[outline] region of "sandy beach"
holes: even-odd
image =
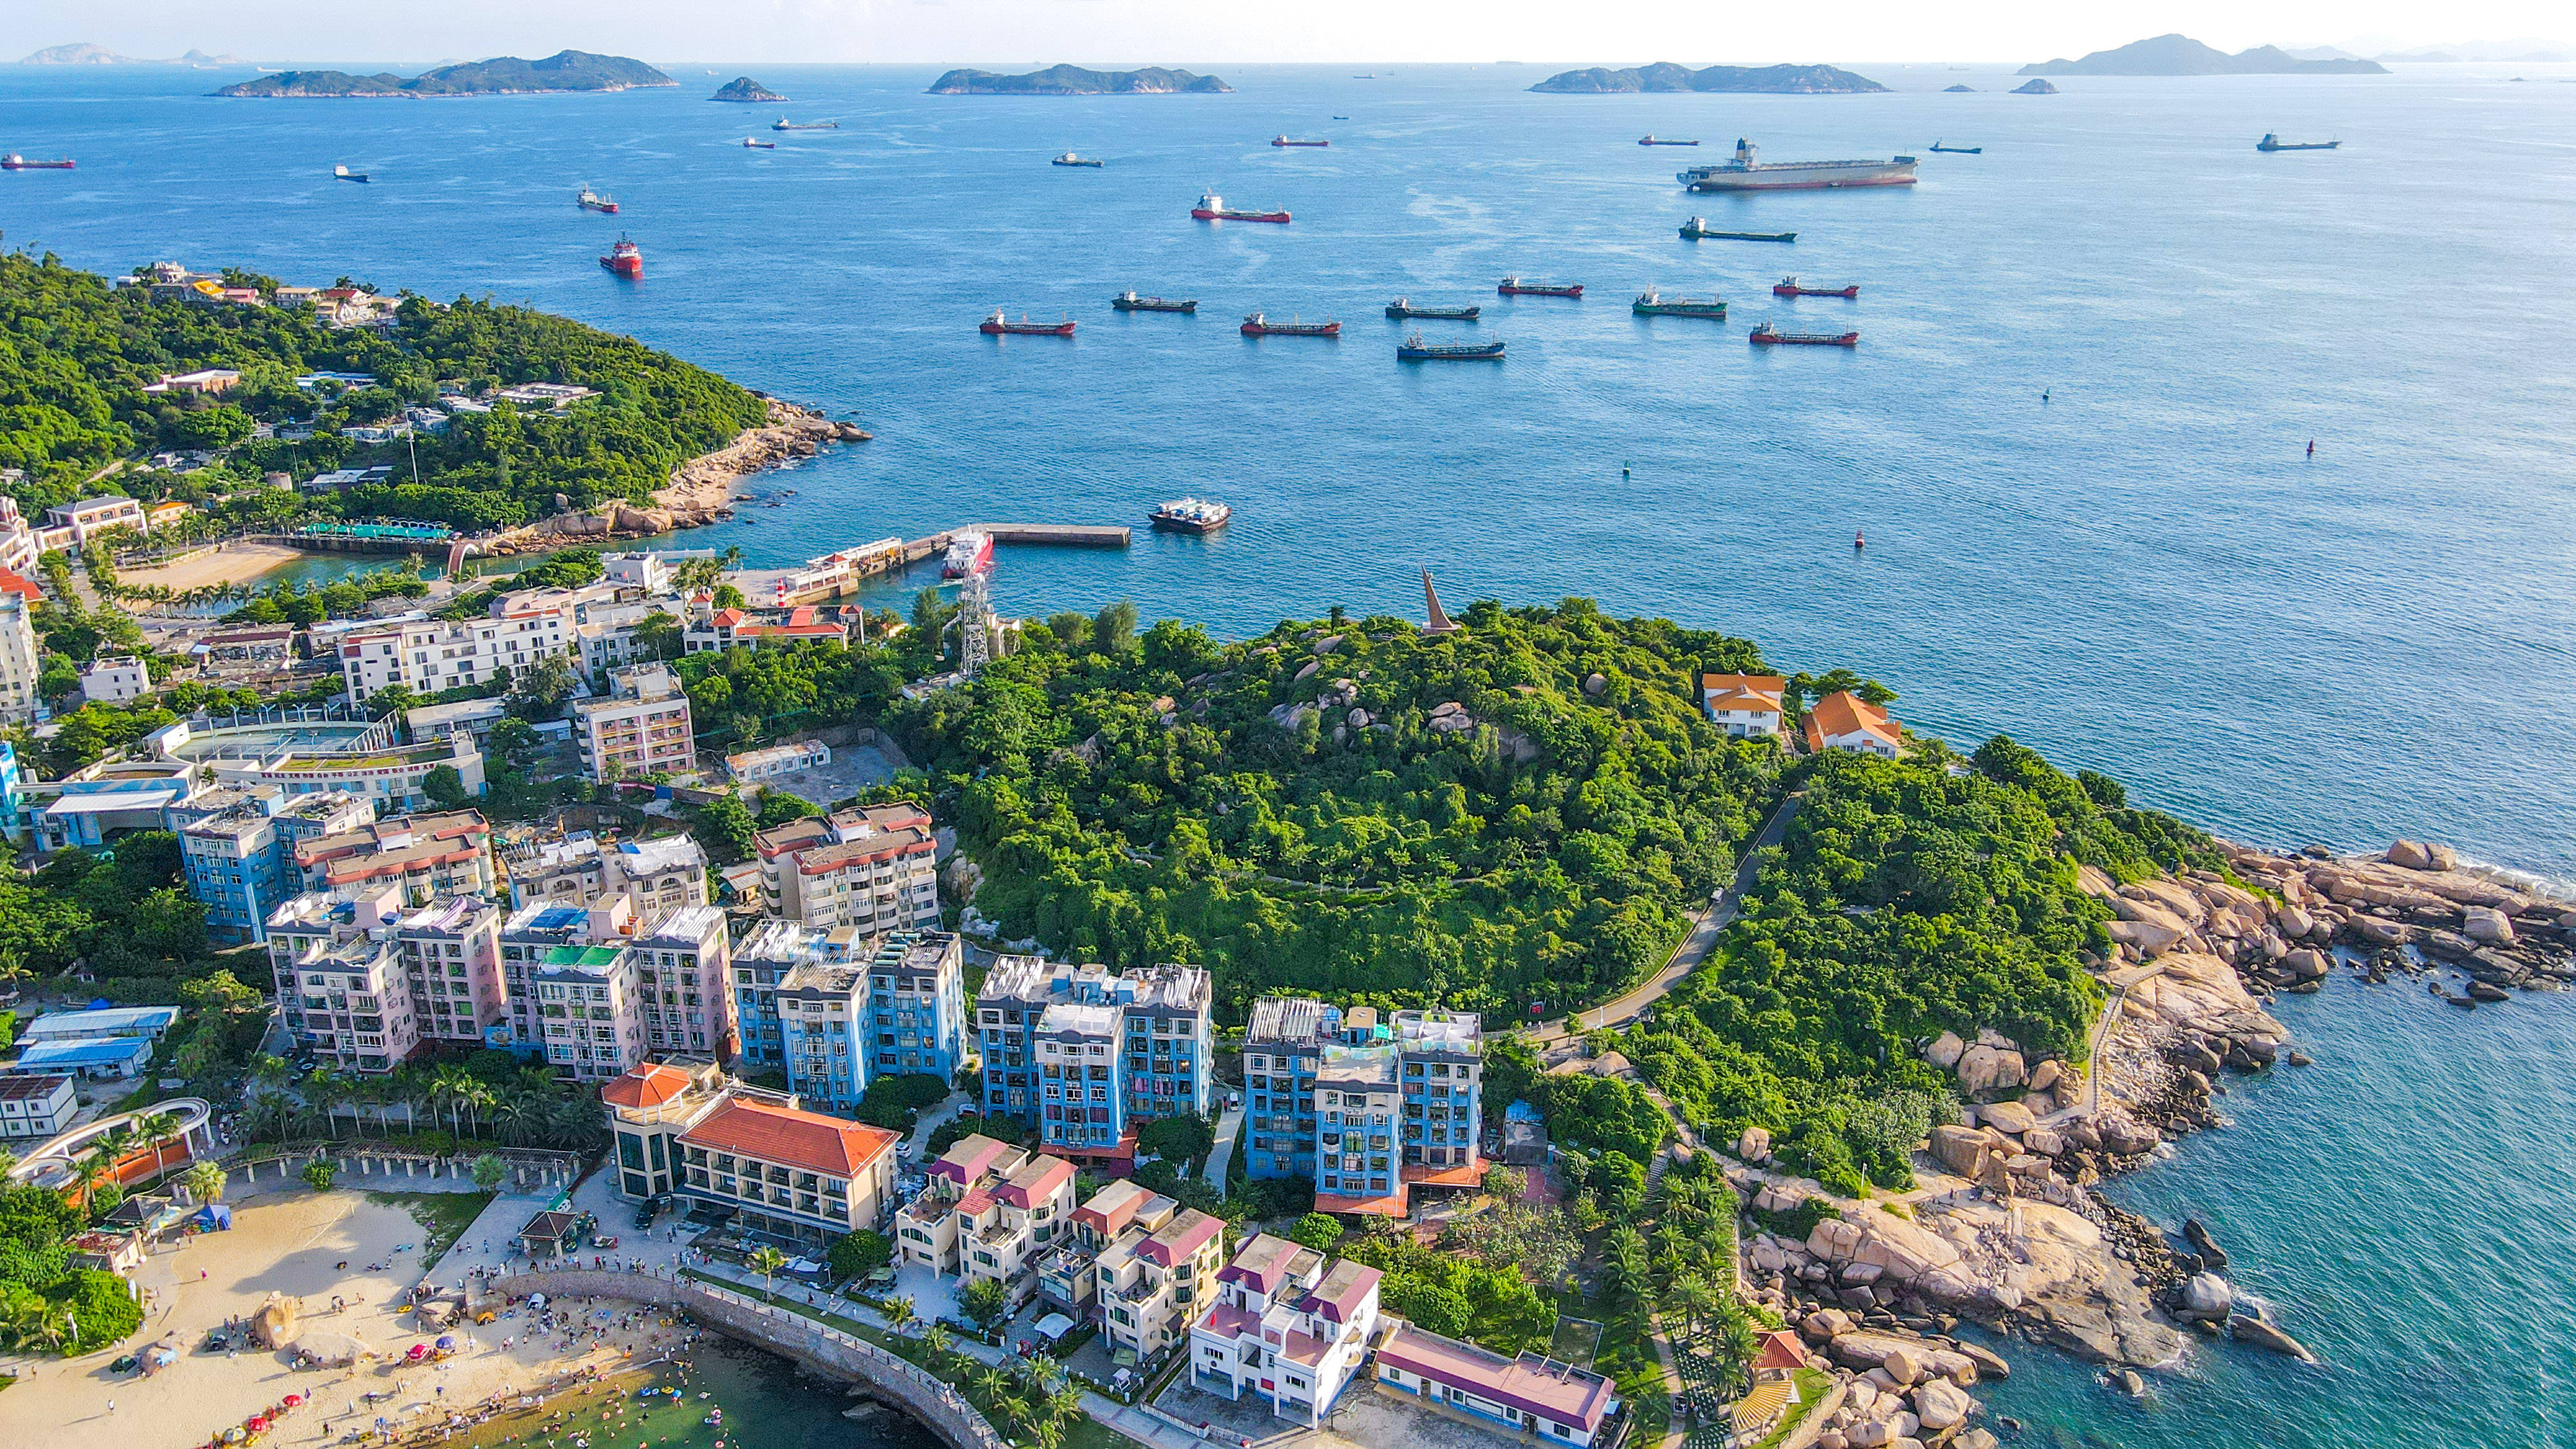
[[[668,484],[651,495],[654,507],[679,511],[709,511],[729,505],[735,484],[742,479],[798,457],[809,456],[822,444],[839,437],[838,426],[821,413],[775,399],[768,400],[768,424],[745,431],[726,447],[691,459],[674,470]]]
[[[235,541],[218,546],[215,550],[168,566],[122,571],[117,576],[122,585],[138,588],[163,588],[182,593],[193,589],[231,582],[250,582],[278,566],[306,557],[300,551],[276,545]]]
[[[158,1251],[134,1277],[150,1294],[144,1328],[118,1347],[73,1360],[43,1359],[16,1367],[23,1377],[0,1395],[0,1423],[14,1443],[41,1426],[47,1449],[190,1449],[297,1393],[307,1400],[258,1442],[312,1449],[372,1428],[381,1414],[399,1431],[438,1431],[450,1409],[464,1413],[500,1394],[514,1412],[517,1399],[584,1372],[614,1373],[657,1359],[678,1345],[682,1333],[621,1304],[567,1305],[584,1319],[578,1337],[560,1327],[530,1340],[535,1319],[525,1304],[491,1324],[448,1330],[472,1342],[441,1364],[403,1365],[402,1351],[427,1339],[400,1310],[403,1292],[421,1279],[423,1230],[406,1208],[347,1186],[326,1195],[272,1181],[228,1194],[237,1226]],[[201,1348],[210,1329],[255,1312],[272,1290],[302,1298],[304,1328],[355,1335],[386,1356],[344,1369],[295,1369],[287,1352],[248,1349],[229,1355]],[[187,1352],[150,1378],[112,1371],[111,1364],[175,1331]],[[447,1287],[464,1270],[451,1268],[436,1275]]]

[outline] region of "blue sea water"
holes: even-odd
[[[2421,67],[2394,76],[2065,81],[2058,97],[2009,97],[2003,72],[1861,67],[1899,90],[1874,97],[1530,96],[1545,68],[1226,68],[1231,97],[930,98],[928,69],[760,67],[788,107],[715,106],[700,98],[739,67],[670,66],[678,91],[432,102],[214,101],[200,72],[0,70],[0,148],[81,158],[78,172],[0,174],[0,232],[106,271],[161,258],[529,302],[644,338],[744,381],[863,421],[877,439],[752,486],[783,501],[677,542],[740,546],[761,565],[978,519],[1127,524],[1183,492],[1231,501],[1236,523],[1205,541],[1140,534],[1125,553],[1005,551],[994,584],[1006,613],[1136,602],[1234,634],[1325,609],[1418,611],[1417,570],[1435,568],[1450,604],[1577,595],[1755,637],[1786,668],[1859,668],[1898,689],[1907,722],[1968,744],[2000,729],[2238,839],[2359,847],[2408,833],[2541,874],[2576,875],[2576,711],[2568,704],[2576,573],[2576,68]],[[2214,1350],[2137,1411],[2035,1351],[1993,1396],[2003,1410],[2109,1443],[2542,1443],[2569,1433],[2568,1190],[2576,1020],[2557,998],[2459,1016],[2421,996],[2338,986],[2285,1008],[2321,1062],[2240,1090],[2237,1123],[2119,1189],[2161,1220],[2209,1216],[2323,1369]],[[1745,135],[1773,159],[1918,154],[1924,182],[1907,190],[1690,198],[1671,176]],[[1421,323],[1427,334],[1507,338],[1502,365],[1400,367],[1381,308],[1393,295],[1486,308],[1480,327]],[[1857,351],[1749,348],[1742,333],[1757,320],[1859,327]],[[1632,318],[1625,301],[1643,288],[1728,296],[1729,322]],[[1251,310],[1345,322],[1338,342],[1238,337]],[[1291,227],[1192,223],[1186,209],[1210,187],[1237,205],[1293,210]],[[976,336],[992,307],[1081,323],[1075,340]],[[1795,247],[1680,240],[1690,214],[1731,229],[1798,231]],[[1582,301],[1496,298],[1505,272],[1586,282]],[[1124,288],[1200,299],[1195,318],[1112,314]],[[648,277],[620,284],[594,261],[622,229],[644,246]],[[1858,301],[1769,297],[1788,272],[1863,286]],[[2342,138],[2339,152],[2257,155],[2263,132]],[[842,127],[737,144],[779,112]],[[584,182],[619,197],[615,219],[572,207]],[[1280,133],[1331,136],[1330,150],[1272,149]],[[1065,148],[1107,159],[1100,171],[1047,166]],[[1637,147],[1646,132],[1705,140],[1698,150]]]

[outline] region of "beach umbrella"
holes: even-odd
[[[270,1426],[270,1420],[264,1416],[254,1416],[245,1422],[243,1427],[249,1432],[254,1433],[263,1432]]]
[[[441,1335],[436,1341],[436,1347],[442,1350],[454,1349],[456,1340],[453,1335]]]
[[[282,1401],[286,1407],[293,1407],[300,1406],[304,1401],[303,1395],[289,1392]]]

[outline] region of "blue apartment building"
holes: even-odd
[[[1399,1011],[1383,1022],[1372,1007],[1340,1008],[1308,998],[1272,998],[1255,1003],[1244,1044],[1248,1135],[1246,1169],[1251,1178],[1309,1178],[1322,1211],[1401,1216],[1408,1211],[1412,1187],[1471,1187],[1481,1178],[1481,1021],[1474,1013]]]
[[[882,937],[868,967],[871,1070],[881,1073],[922,1073],[952,1080],[961,1063],[965,1045],[966,1011],[963,995],[963,959],[961,938],[947,932],[901,931]]]
[[[770,920],[758,927],[735,952],[731,963],[732,989],[744,1060],[752,1064],[785,1067],[793,1091],[813,1099],[853,1105],[878,1075],[922,1073],[953,1077],[964,1054],[963,943],[951,932],[899,931],[871,939],[846,926],[819,932],[792,920]]]
[[[866,967],[817,962],[788,968],[768,997],[774,1002],[789,1087],[800,1098],[846,1111],[856,1107],[870,1080],[865,990]]]
[[[1183,1113],[1206,1116],[1212,1096],[1212,992],[1208,973],[1200,967],[1165,965],[1113,973],[1098,964],[1076,966],[1032,957],[1004,957],[990,971],[977,1000],[985,1111],[1037,1125],[1046,1150],[1090,1163],[1118,1176],[1133,1168],[1136,1130],[1142,1123]]]
[[[269,914],[304,889],[295,859],[295,844],[306,838],[355,829],[374,820],[373,806],[342,791],[288,797],[274,787],[205,790],[169,808],[180,837],[184,877],[192,896],[207,907],[207,928],[222,939],[262,942]]]

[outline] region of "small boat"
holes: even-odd
[[[1194,299],[1173,300],[1156,297],[1141,296],[1132,289],[1112,298],[1113,309],[1123,312],[1147,312],[1194,313],[1197,305]]]
[[[1405,297],[1399,297],[1388,304],[1384,312],[1390,319],[1409,319],[1475,321],[1480,313],[1480,307],[1472,305],[1461,307],[1437,307],[1412,305]]]
[[[1701,145],[1699,140],[1682,140],[1658,138],[1650,133],[1637,142],[1641,147],[1667,146],[1694,147]]]
[[[1054,166],[1101,168],[1105,164],[1103,160],[1095,158],[1083,158],[1074,152],[1069,151],[1051,160]]]
[[[1500,338],[1487,343],[1434,345],[1426,343],[1417,331],[1397,347],[1397,360],[1402,361],[1503,360],[1506,343]]]
[[[1859,336],[1857,330],[1837,334],[1819,333],[1792,333],[1779,331],[1772,322],[1766,321],[1753,328],[1749,335],[1749,341],[1756,345],[1806,345],[1856,347]]]
[[[1639,316],[1664,316],[1693,317],[1717,320],[1725,319],[1728,304],[1720,297],[1714,295],[1704,298],[1681,297],[1663,298],[1656,289],[1650,289],[1638,296],[1632,304],[1632,312]]]
[[[1938,140],[1929,147],[1930,152],[1948,154],[1967,154],[1974,155],[1982,153],[1982,147],[1950,148]]]
[[[1252,337],[1281,336],[1338,337],[1342,326],[1337,320],[1311,324],[1293,321],[1284,324],[1267,322],[1264,313],[1256,312],[1245,318],[1239,329],[1243,335]]]
[[[577,194],[576,203],[580,209],[610,214],[619,213],[619,204],[609,195],[594,192],[585,185]]]
[[[777,132],[840,129],[838,121],[795,123],[782,117],[773,122],[771,129]]]
[[[1584,291],[1581,283],[1565,284],[1525,281],[1516,275],[1506,276],[1497,286],[1498,295],[1580,298]]]
[[[367,173],[351,171],[346,165],[335,165],[333,173],[337,180],[366,184],[371,181]]]
[[[1337,121],[1346,121],[1352,118],[1346,115],[1335,115],[1330,118]]]
[[[608,255],[599,258],[602,267],[618,277],[629,279],[640,279],[643,274],[643,265],[639,246],[621,234]]]
[[[989,572],[993,564],[993,539],[988,533],[970,530],[953,534],[942,562],[942,577],[947,578],[962,578]]]
[[[57,169],[75,169],[76,163],[72,158],[44,159],[29,159],[16,152],[10,152],[0,156],[0,170]],[[365,180],[363,176],[355,179]]]
[[[1024,317],[1018,322],[1009,321],[1003,309],[998,309],[980,324],[978,330],[985,335],[1047,335],[1069,337],[1074,335],[1076,324],[1070,319],[1051,324],[1030,322]]]
[[[777,143],[746,136],[741,143],[743,147],[754,149],[777,149]]]
[[[1771,233],[1742,232],[1709,229],[1703,217],[1693,216],[1681,227],[1679,233],[1684,239],[1717,239],[1764,242],[1794,243],[1797,232]]]
[[[1856,299],[1858,292],[1858,284],[1848,284],[1839,288],[1808,286],[1802,285],[1796,276],[1789,276],[1784,278],[1771,289],[1775,296],[1790,297],[1833,297]]]
[[[1205,535],[1225,526],[1231,515],[1231,506],[1221,502],[1185,497],[1162,504],[1150,516],[1153,526],[1158,530]]]
[[[1261,212],[1229,208],[1224,205],[1221,197],[1211,191],[1203,194],[1198,205],[1191,210],[1192,218],[1200,220],[1230,220],[1286,224],[1292,219],[1288,211]]]
[[[1270,144],[1276,148],[1327,148],[1332,143],[1327,139],[1292,139],[1283,134],[1274,137]]]
[[[2340,140],[2301,143],[2281,141],[2275,133],[2267,133],[2256,146],[2257,151],[2266,153],[2286,151],[2329,150],[2340,148]]]

